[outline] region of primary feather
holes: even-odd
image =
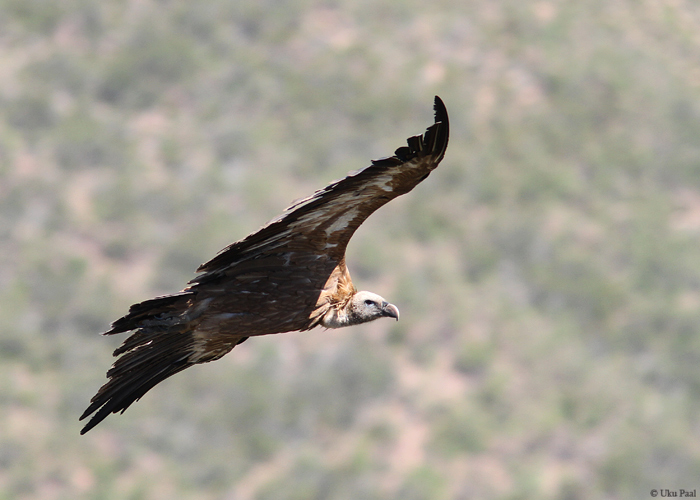
[[[83,435],[111,413],[122,412],[161,381],[193,365],[218,359],[251,336],[308,330],[318,325],[335,328],[372,321],[381,317],[399,318],[398,308],[372,292],[357,292],[345,264],[345,251],[351,236],[369,215],[392,199],[408,192],[428,176],[444,157],[449,135],[448,114],[440,98],[435,97],[435,122],[423,135],[412,137],[390,157],[373,161],[371,165],[331,184],[289,207],[285,212],[254,233],[230,245],[197,270],[200,274],[182,291],[176,294],[156,298],[131,306],[128,314],[114,322],[107,335],[130,331],[134,331],[114,353],[118,358],[107,374],[109,380],[101,387],[79,420],[94,414],[82,430]]]

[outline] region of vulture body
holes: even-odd
[[[412,137],[390,157],[373,161],[370,166],[350,174],[296,203],[256,232],[230,245],[197,269],[198,274],[182,292],[145,301],[131,306],[128,314],[114,322],[107,335],[134,331],[113,354],[119,357],[107,373],[108,381],[101,387],[80,419],[93,415],[80,434],[86,433],[111,413],[122,412],[161,381],[193,365],[219,359],[251,336],[307,330],[319,325],[329,328],[337,328],[371,321],[381,317],[399,318],[399,310],[376,294],[355,290],[345,263],[346,246],[354,232],[369,215],[394,198],[408,192],[427,177],[443,158],[448,143],[449,129],[447,112],[440,98],[435,97],[435,123],[421,136]]]

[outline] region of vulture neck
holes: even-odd
[[[329,328],[339,328],[359,324],[361,321],[350,312],[352,301],[350,296],[349,300],[339,303],[332,304],[331,306],[324,316],[321,322],[322,326]]]
[[[319,300],[319,305],[323,304],[326,311],[322,313],[320,324],[327,328],[339,328],[356,324],[360,322],[351,314],[352,300],[357,292],[353,284],[345,263],[345,258],[343,257],[338,264],[327,281],[326,286]]]

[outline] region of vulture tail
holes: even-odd
[[[181,316],[187,309],[194,292],[181,293],[152,299],[131,306],[128,314],[114,322],[106,335],[135,330],[112,355],[120,356],[107,373],[108,380],[91,400],[91,403],[79,419],[82,420],[96,412],[80,432],[84,434],[112,413],[123,412],[134,402],[139,399],[153,387],[167,378],[195,364],[190,358],[195,344],[195,339],[186,319]]]
[[[201,339],[196,339],[192,321],[201,311],[191,307],[195,292],[186,291],[177,294],[156,298],[131,306],[128,314],[114,322],[106,335],[135,330],[112,355],[119,357],[107,373],[108,381],[100,388],[79,420],[94,414],[80,433],[85,434],[112,413],[123,412],[155,386],[169,377],[193,365],[217,359],[234,347],[224,344],[222,349],[202,353]],[[242,343],[248,337],[239,337],[235,345]]]
[[[175,326],[166,324],[162,326],[153,325],[140,328],[114,352],[115,357],[123,354],[113,365],[107,373],[108,380],[91,400],[91,403],[79,419],[82,420],[95,413],[81,431],[83,435],[103,420],[111,413],[124,412],[131,404],[139,399],[153,387],[167,378],[195,364],[190,358],[194,347],[194,337],[186,324]]]

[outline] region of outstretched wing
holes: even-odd
[[[310,253],[321,255],[337,263],[343,258],[347,244],[355,231],[370,214],[394,198],[408,192],[427,177],[443,159],[449,138],[449,125],[446,109],[441,99],[436,96],[434,104],[435,122],[423,135],[409,138],[406,146],[396,149],[394,156],[373,161],[371,165],[361,170],[354,172],[290,206],[284,213],[244,239],[233,243],[196,271],[205,273],[193,279],[191,283],[202,283],[225,274],[227,270],[248,261],[266,255],[284,252]]]

